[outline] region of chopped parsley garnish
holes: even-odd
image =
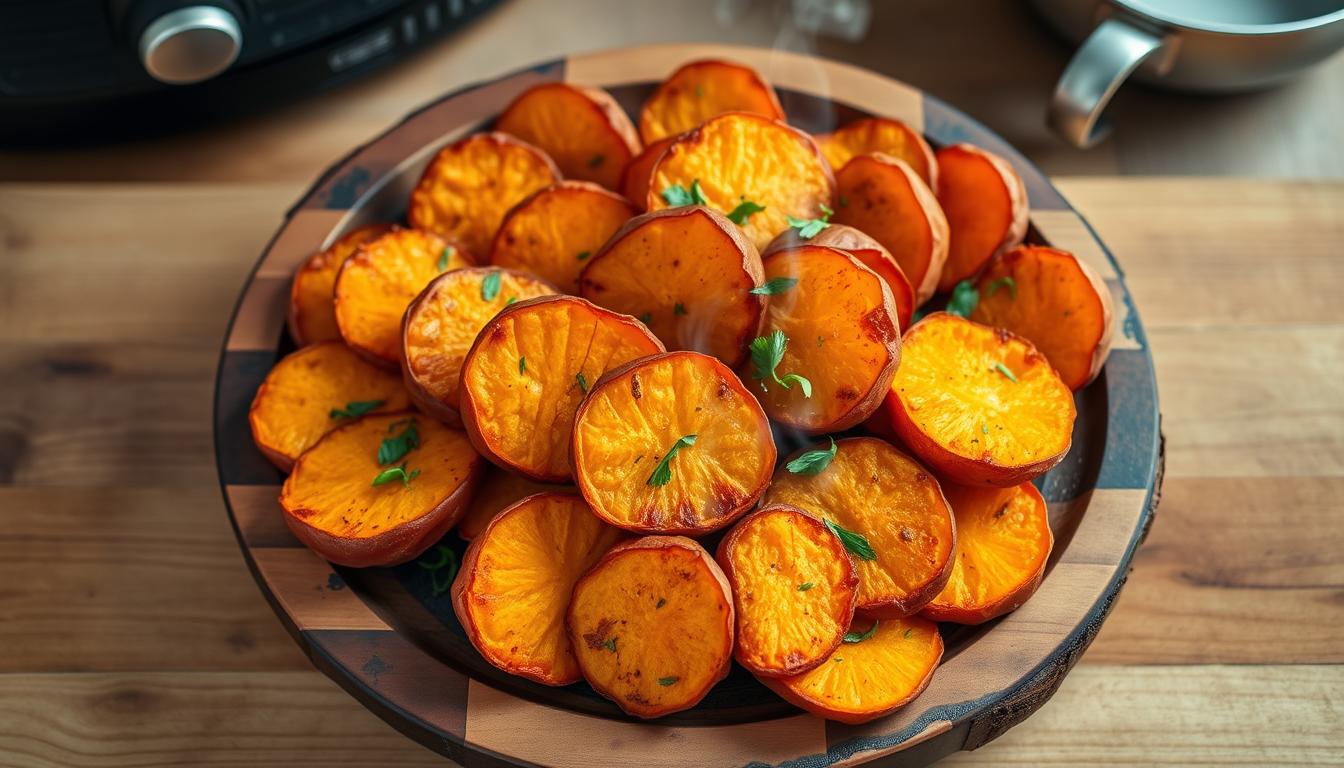
[[[582,372],[577,372],[575,378],[582,392],[585,394],[589,391],[589,386]]]
[[[520,374],[525,373],[527,368],[526,365],[526,360],[525,356],[520,356],[518,362],[518,369]]]
[[[582,251],[577,254],[577,261],[583,261],[587,259],[591,256],[591,251]]]
[[[880,623],[875,620],[869,629],[861,634],[852,632],[848,632],[844,635],[843,642],[851,644],[859,643],[872,637],[876,632]]]
[[[876,560],[876,554],[867,539],[862,535],[848,530],[826,518],[824,522],[828,529],[837,535],[849,552],[862,560],[871,561]]]
[[[347,403],[343,409],[337,409],[333,408],[329,413],[329,417],[333,419],[347,418],[350,419],[358,418],[380,407],[385,404],[386,400],[369,400],[367,401],[352,401]]]
[[[698,435],[690,434],[681,437],[670,447],[665,455],[652,472],[647,481],[648,485],[658,487],[665,485],[670,481],[672,476],[670,462],[682,448],[694,445]]]
[[[970,280],[962,280],[955,285],[946,306],[947,312],[967,319],[977,306],[979,301],[979,293]]]
[[[752,289],[748,291],[749,294],[758,295],[776,295],[784,292],[795,286],[799,282],[799,278],[779,277],[770,280],[758,287]]]
[[[813,582],[804,582],[806,583],[799,584],[796,591],[805,592],[811,590],[815,586]]]
[[[994,369],[1005,377],[1014,382],[1018,382],[1018,379],[1012,371],[1001,362],[995,363]]]
[[[517,301],[518,301],[518,297],[514,296],[510,296],[505,302],[505,307],[510,306]]]
[[[639,315],[637,319],[646,325],[650,324],[652,321],[652,315],[650,312],[646,312]]]
[[[420,469],[413,469],[408,473],[405,468],[405,462],[402,465],[386,469],[379,473],[373,480],[371,486],[380,486],[393,481],[400,481],[405,487],[409,487],[411,481],[420,475]]]
[[[389,428],[389,434],[400,425],[405,424],[404,429],[399,433],[382,441],[377,452],[377,460],[379,465],[387,465],[395,463],[401,460],[412,450],[419,447],[419,437],[417,424],[414,418],[394,422]]]
[[[678,682],[680,678],[676,676],[661,677],[657,681],[659,685],[665,687],[670,686]]]
[[[817,475],[829,465],[837,453],[837,445],[832,437],[829,449],[817,449],[806,452],[786,464],[786,468],[790,473],[811,476]]]
[[[694,179],[689,190],[680,184],[669,186],[662,191],[661,195],[668,205],[676,207],[698,204],[704,204],[708,201],[703,195],[698,179]]]
[[[444,545],[436,545],[434,551],[437,556],[437,560],[430,562],[422,559],[416,562],[420,567],[430,572],[433,596],[437,596],[449,590],[458,570],[458,562],[456,554],[452,549]]]
[[[751,342],[749,349],[754,368],[753,378],[761,382],[762,391],[768,391],[765,380],[769,379],[788,390],[793,383],[798,383],[805,397],[810,399],[812,391],[811,381],[795,373],[790,373],[781,378],[775,371],[782,359],[788,344],[788,339],[782,330],[776,330],[770,334],[757,338]]]
[[[491,271],[483,280],[481,286],[481,294],[482,300],[488,302],[492,301],[498,296],[501,286],[501,273],[498,271]]]
[[[912,629],[906,629],[904,633],[903,634],[903,639],[909,639]]]
[[[799,237],[805,240],[810,239],[829,226],[829,220],[834,211],[824,204],[819,204],[823,214],[820,218],[806,219],[800,219],[790,216],[786,216],[789,226],[798,230]]]
[[[728,219],[739,226],[745,225],[750,217],[754,214],[766,210],[766,207],[749,200],[742,200],[727,216]]]
[[[1017,285],[1015,279],[1009,276],[1004,276],[989,282],[986,287],[985,296],[993,296],[996,291],[1001,287],[1006,287],[1009,291],[1011,299],[1017,299]]]
[[[450,260],[456,249],[452,246],[445,246],[436,263],[437,270],[440,272],[446,271],[449,265]]]
[[[609,638],[603,643],[603,647],[614,653],[617,651],[617,641],[615,636]]]

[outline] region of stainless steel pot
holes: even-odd
[[[1048,108],[1047,122],[1061,137],[1079,147],[1089,147],[1104,137],[1110,126],[1101,115],[1116,90],[1129,76],[1159,86],[1198,91],[1231,91],[1252,89],[1278,82],[1330,56],[1344,46],[1344,0],[1030,0],[1037,10],[1063,35],[1083,42],[1061,77]]]

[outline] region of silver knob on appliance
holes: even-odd
[[[235,16],[222,8],[210,5],[194,5],[170,11],[154,19],[140,35],[139,52],[144,68],[155,79],[168,84],[187,84],[206,80],[226,70],[237,58],[242,46],[242,32]]]

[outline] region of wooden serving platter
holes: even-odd
[[[1151,521],[1161,481],[1161,438],[1153,367],[1141,323],[1124,284],[1122,271],[1085,221],[1021,154],[977,122],[915,88],[847,65],[784,52],[716,46],[654,46],[581,55],[548,63],[455,92],[424,107],[330,168],[291,210],[254,269],[234,312],[220,361],[215,400],[215,440],[219,476],[233,524],[250,568],[274,610],[317,667],[386,720],[415,740],[468,766],[505,765],[699,764],[916,765],[987,743],[1027,717],[1049,698],[1095,635],[1127,575],[1132,557]],[[1101,376],[1080,393],[1072,450],[1064,462],[1037,482],[1050,505],[1056,546],[1039,592],[1018,611],[978,628],[944,627],[946,655],[928,690],[902,711],[862,726],[846,726],[801,714],[737,669],[696,708],[650,723],[632,721],[583,684],[554,689],[506,675],[479,658],[458,625],[446,594],[435,595],[429,573],[414,563],[386,570],[334,567],[298,544],[284,526],[276,499],[283,478],[252,445],[246,414],[253,393],[274,362],[293,348],[283,329],[290,276],[301,260],[356,226],[403,219],[410,190],[434,152],[445,143],[489,126],[494,116],[523,89],[548,79],[602,86],[633,114],[660,79],[685,60],[710,55],[754,65],[773,81],[793,125],[817,133],[866,114],[896,117],[921,130],[935,146],[964,141],[985,147],[1011,160],[1026,183],[1032,209],[1028,240],[1072,250],[1103,275],[1116,301],[1115,344]],[[442,542],[461,552],[464,544],[451,532]]]

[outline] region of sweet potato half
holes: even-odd
[[[735,224],[705,206],[687,206],[644,214],[628,221],[587,264],[580,279],[579,294],[608,309],[638,317],[671,349],[699,351],[716,357],[733,367],[740,364],[747,355],[747,344],[759,333],[767,297],[751,293],[763,280],[761,261],[756,249]]]
[[[583,268],[617,230],[636,214],[634,207],[625,199],[590,182],[563,181],[538,191],[517,205],[507,214],[494,239],[489,260],[496,265],[528,272],[552,283],[567,293],[577,293],[579,276]]]
[[[408,306],[430,281],[443,272],[468,266],[469,261],[459,248],[430,232],[394,228],[386,234],[362,245],[342,265],[334,285],[335,316],[342,338],[355,351],[373,363],[392,369],[400,366],[401,348],[401,320]]]
[[[667,148],[654,167],[647,199],[649,211],[690,203],[704,203],[723,214],[741,221],[740,225],[758,251],[793,221],[813,220],[822,217],[834,201],[834,181],[830,170],[810,136],[775,120],[751,114],[736,112],[718,116],[682,135]]]
[[[578,297],[554,296],[521,301],[501,311],[483,328],[463,362],[460,389],[461,415],[473,445],[495,464],[543,482],[564,482],[570,478],[569,451],[574,412],[589,389],[604,373],[638,357],[665,351],[661,343],[640,323],[633,318],[608,311]]]
[[[721,60],[700,60],[686,63],[666,79],[644,104],[639,119],[639,133],[645,144],[695,128],[715,116],[729,112],[743,112],[755,114],[774,120],[783,120],[785,115],[774,90],[758,72],[748,66]]]
[[[974,277],[992,258],[1021,243],[1026,233],[1028,224],[1028,201],[1024,184],[1009,162],[995,154],[968,144],[957,144],[940,149],[936,154],[940,174],[937,197],[948,222],[949,234],[948,256],[938,283],[938,290],[948,291],[962,280]]]
[[[411,412],[369,415],[329,433],[300,457],[282,489],[280,500],[287,526],[300,541],[331,562],[356,567],[397,565],[415,558],[444,535],[460,519],[484,464],[463,433]]]
[[[340,340],[340,336],[335,317],[333,291],[336,275],[343,262],[361,245],[385,234],[393,225],[378,223],[356,229],[344,235],[324,250],[315,253],[300,266],[293,277],[287,322],[291,337],[298,347],[323,341]]]
[[[826,463],[799,467],[800,458],[828,450],[821,443],[779,469],[766,496],[766,504],[789,504],[831,522],[854,557],[859,577],[858,613],[867,617],[894,618],[915,614],[942,590],[951,574],[956,535],[952,514],[937,480],[920,464],[881,439],[855,436],[834,442],[834,456]]]
[[[562,176],[553,161],[542,151],[527,143],[502,133],[495,132],[472,135],[442,148],[429,165],[411,195],[408,217],[412,226],[437,233],[462,244],[471,254],[485,254],[506,212],[530,194],[559,180]]]
[[[565,623],[582,673],[595,690],[614,701],[625,713],[642,718],[655,718],[695,706],[729,671],[734,642],[734,608],[727,580],[708,552],[690,538],[668,536],[651,536],[615,546],[575,584]]]
[[[879,407],[900,362],[900,343],[894,298],[888,286],[877,274],[843,251],[823,246],[807,245],[770,254],[763,262],[767,282],[781,287],[769,299],[764,335],[753,341],[748,371],[767,414],[777,422],[805,432],[816,433],[843,430],[864,420]]]
[[[853,121],[828,134],[817,136],[818,144],[833,169],[841,169],[854,157],[867,154],[880,153],[906,162],[930,189],[937,189],[937,165],[933,151],[923,136],[903,122],[892,118],[872,117]]]
[[[462,362],[481,329],[502,309],[518,301],[557,293],[551,285],[523,273],[511,270],[485,267],[455,269],[434,279],[407,309],[402,321],[401,368],[404,382],[418,408],[452,426],[461,427],[459,389]]]
[[[780,676],[798,674],[821,664],[839,646],[852,621],[858,593],[858,577],[841,540],[818,519],[790,506],[772,505],[745,517],[720,543],[715,557],[732,587],[736,619],[736,660],[755,675]]]
[[[409,406],[406,391],[393,375],[365,361],[339,341],[326,341],[301,348],[276,363],[256,392],[249,411],[249,421],[254,441],[260,451],[281,470],[288,472],[300,455],[327,433],[367,413],[404,410]]]
[[[979,624],[1012,611],[1021,606],[1039,587],[1053,544],[1046,503],[1039,491],[1030,483],[1004,488],[962,486],[948,483],[943,488],[955,515],[958,537],[955,564],[947,585],[920,613],[933,621]]]
[[[913,285],[916,304],[922,304],[937,290],[949,249],[949,224],[933,192],[905,162],[881,153],[854,157],[837,172],[838,202],[834,218],[836,222],[851,225],[873,237],[891,253]]]
[[[496,121],[495,129],[514,136],[539,148],[553,159],[564,177],[594,182],[610,189],[617,189],[624,168],[639,151],[640,143],[634,127],[623,110],[607,92],[598,88],[577,86],[561,82],[547,82],[529,88],[508,105]]]
[[[1092,268],[1069,252],[1043,246],[1020,246],[991,261],[978,280],[980,300],[969,319],[994,327],[1001,327],[1028,339],[1045,355],[1065,383],[1075,391],[1085,386],[1099,373],[1109,353],[1112,336],[1113,305],[1109,289]]]
[[[657,162],[670,144],[677,139],[679,135],[671,135],[663,138],[646,146],[626,167],[622,175],[620,190],[625,197],[642,210],[646,207],[651,175]]]
[[[593,387],[576,411],[570,455],[576,484],[596,514],[612,524],[635,532],[697,535],[725,527],[753,507],[766,488],[775,465],[776,451],[767,418],[755,398],[747,391],[733,371],[715,358],[692,352],[673,352],[636,360],[609,373]]]
[[[470,542],[479,535],[499,512],[525,498],[537,493],[557,491],[557,485],[538,482],[488,463],[484,473],[477,485],[467,510],[455,528],[460,538]]]
[[[452,589],[453,608],[470,641],[487,661],[505,671],[549,686],[568,685],[582,678],[564,622],[574,583],[623,536],[620,532],[595,518],[578,494],[550,492],[529,496],[499,513],[468,548]]]
[[[1014,486],[1038,476],[1060,462],[1069,449],[1076,410],[1072,394],[1044,357],[1028,340],[1002,329],[994,329],[941,311],[927,316],[904,336],[902,364],[887,397],[893,428],[904,443],[921,459],[950,480],[970,485]]]

